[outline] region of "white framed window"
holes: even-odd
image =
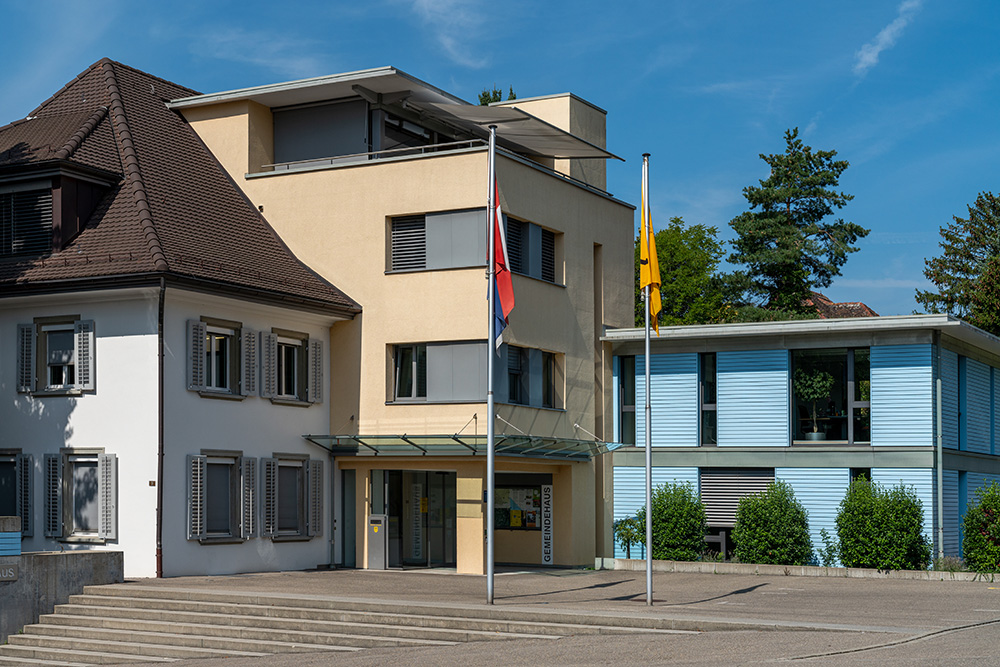
[[[99,449],[83,449],[65,448],[58,454],[45,454],[45,536],[71,540],[102,541],[117,539],[117,457],[113,454],[108,454]]]
[[[69,393],[95,390],[95,326],[93,320],[81,320],[73,316],[50,318],[37,318],[32,324],[18,324],[17,372],[19,393]]]
[[[322,535],[323,462],[296,455],[276,454],[271,458],[261,458],[262,535],[273,539],[288,538],[309,538]]]
[[[395,345],[395,387],[394,398],[399,401],[427,399],[427,345],[423,344]]]
[[[202,450],[201,454],[187,456],[188,504],[188,539],[206,543],[217,542],[229,542],[249,539],[257,535],[257,459],[249,457],[243,457],[241,452],[209,450]]]
[[[196,320],[187,320],[188,359],[188,389],[209,397],[247,396],[257,392],[257,333],[239,323],[206,317]]]
[[[21,516],[21,529],[22,537],[33,537],[32,485],[34,466],[34,460],[32,455],[22,453],[18,450],[0,450],[0,516]]]
[[[324,368],[323,363],[323,346],[321,340],[309,338],[306,334],[276,329],[269,333],[261,332],[261,396],[277,402],[285,402],[299,404],[309,404],[322,402]]]

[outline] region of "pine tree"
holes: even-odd
[[[973,303],[988,265],[1000,258],[1000,199],[988,191],[978,195],[974,205],[968,206],[968,219],[953,216],[953,222],[940,228],[942,255],[925,260],[924,276],[935,285],[936,291],[917,290],[916,299],[927,312],[952,314],[961,317],[982,322],[997,317],[993,312],[977,312]],[[996,292],[996,287],[987,282],[982,288]],[[988,304],[980,303],[980,309]]]
[[[747,267],[739,274],[747,300],[771,309],[802,313],[807,309],[803,304],[813,289],[829,286],[850,254],[859,250],[854,244],[869,233],[867,229],[842,219],[827,221],[828,216],[851,200],[853,196],[836,190],[841,175],[850,163],[835,159],[836,151],[815,151],[801,141],[797,128],[785,132],[786,149],[783,154],[759,155],[770,167],[770,175],[757,186],[747,186],[743,192],[751,208],[729,222],[739,237],[733,241],[734,252],[728,261]]]

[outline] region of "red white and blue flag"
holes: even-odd
[[[494,238],[493,281],[492,288],[494,292],[495,345],[498,349],[502,342],[502,333],[508,322],[508,317],[514,306],[514,295],[505,240],[505,235],[500,208],[499,196],[497,183],[494,176],[493,187],[494,192],[493,203],[492,222]]]

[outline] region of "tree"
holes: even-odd
[[[974,205],[968,206],[968,218],[953,217],[953,222],[940,228],[942,256],[925,260],[924,276],[934,284],[936,291],[917,290],[916,299],[928,312],[935,313],[943,312],[970,319],[997,316],[977,309],[972,302],[980,288],[992,289],[995,295],[998,287],[983,280],[990,263],[1000,257],[1000,198],[987,191],[978,195]]]
[[[679,325],[712,323],[722,320],[727,300],[727,278],[717,271],[723,252],[723,243],[717,239],[718,229],[700,224],[686,225],[681,217],[672,217],[668,226],[654,234],[661,279],[661,294],[662,308],[659,318],[660,325]],[[639,289],[639,238],[635,245],[635,324],[641,328],[645,322],[645,307],[643,294]]]
[[[751,209],[733,219],[730,224],[737,234],[729,261],[748,267],[740,275],[744,292],[750,301],[768,308],[803,313],[808,309],[803,304],[813,289],[829,286],[850,254],[859,250],[854,244],[869,233],[867,229],[842,219],[827,221],[829,216],[852,200],[853,196],[836,190],[841,175],[849,165],[848,161],[834,159],[837,151],[815,151],[801,141],[797,128],[785,132],[786,149],[784,153],[759,156],[771,167],[770,175],[757,186],[747,186],[743,192]]]
[[[808,525],[808,513],[795,497],[793,489],[787,482],[777,480],[769,484],[764,492],[739,499],[734,530],[732,534],[735,545],[734,556],[742,563],[797,565],[806,565],[813,559],[812,546]]]
[[[502,90],[499,89],[494,85],[492,89],[484,89],[479,95],[479,105],[483,106],[487,106],[492,103],[503,101],[503,95]],[[509,101],[517,99],[511,85],[507,99]]]
[[[694,561],[700,557],[705,548],[704,537],[707,531],[707,522],[703,504],[698,494],[691,484],[667,483],[652,489],[651,497],[652,511],[651,516],[652,540],[651,555],[653,559],[664,560]],[[636,520],[641,529],[640,545],[645,543],[645,506],[637,511]]]

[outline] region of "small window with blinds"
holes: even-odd
[[[426,225],[425,215],[392,218],[391,223],[391,254],[390,271],[403,271],[424,270],[427,266]]]
[[[52,236],[53,214],[51,189],[0,193],[0,257],[23,255],[40,255],[49,252],[52,247]]]
[[[44,467],[45,535],[70,541],[101,542],[117,539],[117,500],[118,463],[115,455],[105,453],[100,449],[84,449],[64,448],[57,454],[46,454]]]
[[[50,394],[90,392],[96,390],[95,370],[96,366],[95,325],[93,320],[77,320],[74,316],[36,318],[33,323],[18,324],[17,373],[19,393],[46,393]]]
[[[188,539],[197,540],[203,543],[244,541],[255,536],[257,532],[257,459],[242,456],[242,452],[202,450],[201,454],[187,456],[188,480]]]
[[[541,279],[548,282],[555,282],[555,234],[549,230],[541,229]]]
[[[739,500],[744,497],[761,493],[774,481],[774,468],[701,468],[699,485],[701,499],[704,505],[708,525],[714,528],[733,527],[735,524],[736,512]]]
[[[511,272],[526,274],[525,249],[526,244],[525,242],[526,230],[528,224],[515,219],[507,218],[506,223],[505,237],[507,254]]]
[[[511,272],[552,283],[557,282],[556,259],[556,248],[557,234],[532,223],[519,220],[505,216],[505,236],[507,247],[507,252]]]

